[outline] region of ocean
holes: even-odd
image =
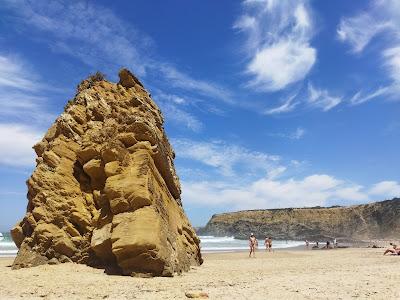
[[[248,250],[248,240],[239,240],[232,237],[225,237],[203,236],[199,236],[201,243],[201,249],[203,253],[222,252],[231,252],[235,251]],[[16,246],[12,240],[9,233],[0,233],[0,257],[12,257],[16,256],[18,250]],[[291,241],[273,240],[273,248],[278,249],[294,247],[304,245],[304,242],[298,241]],[[259,249],[264,249],[263,240],[259,240]]]
[[[249,250],[248,240],[239,240],[232,237],[199,236],[201,242],[200,246],[203,253],[222,252],[231,252],[236,251]],[[273,249],[280,249],[287,248],[296,247],[304,245],[304,242],[300,241],[293,241],[273,240]],[[257,242],[259,243],[258,249],[265,249],[264,242],[263,238]]]
[[[18,250],[11,237],[9,233],[0,233],[0,257],[13,257],[17,255]]]

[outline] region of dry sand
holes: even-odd
[[[203,266],[194,268],[189,272],[173,278],[137,278],[105,275],[102,270],[75,264],[49,265],[13,271],[9,266],[13,259],[0,259],[0,299],[53,299],[57,298],[70,299],[187,299],[184,292],[195,291],[207,292],[210,299],[348,299],[356,298],[387,299],[396,299],[400,297],[400,256],[382,256],[382,249],[335,249],[337,250],[279,251],[272,253],[258,252],[256,258],[248,258],[246,253],[206,254]]]

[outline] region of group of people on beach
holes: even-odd
[[[254,234],[252,233],[251,232],[249,239],[249,246],[250,250],[249,255],[250,258],[252,254],[253,256],[254,258],[255,256],[255,251],[257,247],[258,249],[258,241]],[[272,237],[267,237],[266,235],[264,242],[264,244],[266,251],[271,252],[272,250]]]
[[[338,247],[338,243],[335,237],[334,240],[332,242],[328,240],[325,245],[322,249],[328,249],[336,248]],[[320,249],[322,248],[319,248],[319,243],[317,240],[312,248],[313,249]],[[309,249],[310,243],[308,240],[305,240],[306,249]]]
[[[258,241],[256,237],[252,232],[249,237],[249,247],[250,249],[249,256],[250,258],[253,254],[253,257],[255,257],[255,252],[258,247]],[[313,249],[329,249],[336,248],[338,247],[338,243],[336,239],[336,237],[332,242],[328,240],[323,248],[319,248],[319,243],[317,240],[312,248]],[[394,243],[390,243],[391,248],[386,249],[383,255],[385,255],[389,253],[392,255],[400,255],[400,246]],[[264,242],[265,250],[269,252],[273,251],[272,250],[272,237],[267,237],[266,235]],[[305,239],[306,249],[309,249],[310,243],[307,239],[306,241]]]

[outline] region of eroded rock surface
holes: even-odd
[[[65,110],[50,128],[41,141],[34,146],[37,156],[37,166],[28,182],[28,207],[24,219],[11,230],[12,236],[20,250],[13,264],[14,268],[35,266],[40,264],[72,261],[104,268],[109,272],[127,275],[144,274],[167,276],[189,270],[190,266],[202,264],[198,238],[183,211],[180,198],[181,190],[173,162],[175,155],[164,132],[161,112],[137,78],[124,68],[120,73],[120,82],[116,84],[107,81],[99,75],[90,77],[79,85],[75,98],[67,104]]]

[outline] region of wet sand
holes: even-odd
[[[400,297],[400,256],[382,256],[383,249],[353,249],[315,250],[283,250],[269,253],[259,250],[256,254],[256,258],[248,258],[247,253],[240,253],[204,254],[204,264],[199,267],[193,267],[188,273],[170,278],[138,278],[106,275],[102,270],[76,264],[48,265],[27,269],[11,270],[12,257],[0,259],[0,299],[54,299],[58,298],[69,299],[187,299],[184,293],[198,291],[207,293],[210,299],[352,299],[395,299]]]

